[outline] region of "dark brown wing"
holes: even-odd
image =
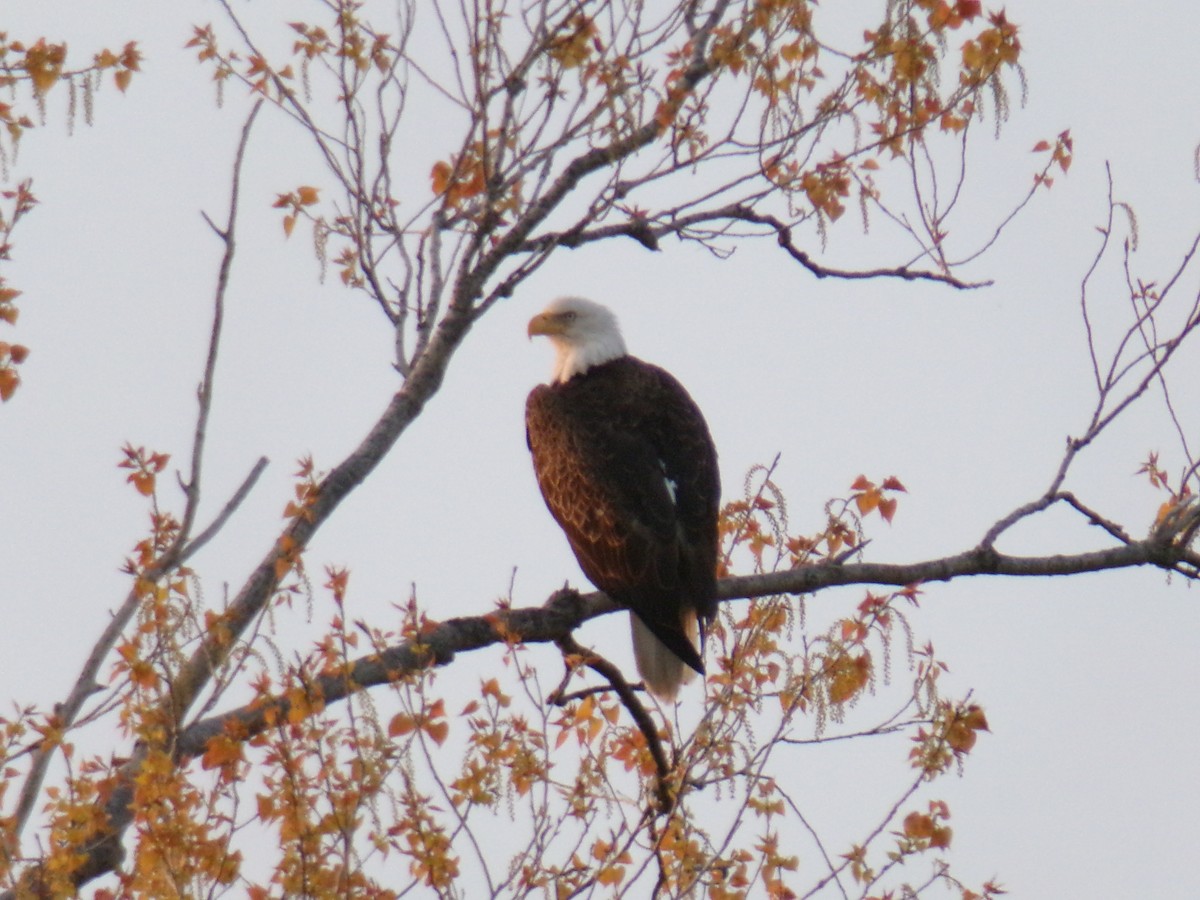
[[[539,485],[551,513],[563,529],[587,578],[616,601],[636,613],[663,643],[691,667],[703,673],[703,662],[685,633],[684,620],[690,610],[704,623],[714,616],[719,480],[715,449],[702,415],[682,386],[665,371],[627,356],[594,368],[564,384],[536,387],[528,397],[526,414],[527,436]]]

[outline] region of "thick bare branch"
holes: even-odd
[[[832,587],[856,585],[902,586],[984,575],[1022,577],[1051,577],[1146,566],[1174,569],[1177,565],[1200,566],[1200,555],[1172,543],[1149,539],[1107,549],[1078,554],[1035,557],[1013,556],[982,548],[943,558],[910,564],[868,563],[818,565],[765,574],[724,578],[717,585],[722,602],[787,594],[808,594]],[[420,636],[355,661],[344,675],[325,675],[314,682],[314,690],[326,704],[343,699],[361,689],[390,683],[429,667],[451,664],[457,654],[508,643],[542,643],[564,641],[584,622],[620,609],[601,592],[559,591],[544,606],[497,610],[485,615],[450,619],[433,626]],[[285,696],[198,721],[181,732],[177,749],[182,758],[201,755],[210,739],[225,732],[249,736],[278,721],[285,720],[291,705]]]
[[[823,564],[770,573],[726,578],[718,583],[718,597],[723,601],[790,594],[808,594],[835,586],[868,585],[904,586],[984,575],[1020,577],[1050,577],[1149,566],[1180,572],[1193,579],[1200,573],[1200,556],[1170,534],[1157,533],[1150,538],[1107,549],[1077,554],[1031,557],[1007,555],[984,546],[949,557],[908,564],[880,563]],[[341,701],[362,689],[389,684],[428,668],[450,664],[458,654],[497,645],[566,641],[583,622],[619,609],[602,592],[559,591],[544,606],[497,610],[486,615],[449,619],[427,629],[419,636],[352,662],[343,673],[318,676],[309,687],[318,707]],[[285,694],[198,721],[180,731],[174,749],[179,762],[202,755],[211,739],[227,734],[246,739],[286,720],[292,703]],[[120,835],[132,819],[132,783],[141,761],[137,753],[123,768],[118,786],[105,806],[112,830],[87,851],[87,861],[76,873],[77,885],[110,870],[119,860]]]

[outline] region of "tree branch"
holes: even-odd
[[[1161,531],[1151,538],[1089,553],[1029,557],[1007,555],[984,546],[953,556],[910,564],[872,563],[822,564],[766,574],[731,577],[718,581],[718,598],[723,601],[786,594],[812,593],[829,587],[874,584],[900,586],[982,575],[1021,577],[1055,577],[1117,569],[1150,566],[1182,572],[1189,578],[1200,578],[1200,556],[1175,539],[1181,532]],[[369,687],[384,685],[427,668],[450,664],[457,654],[500,644],[570,642],[572,632],[584,622],[620,609],[601,592],[558,591],[544,606],[497,610],[482,616],[454,618],[429,627],[418,637],[350,662],[340,673],[320,675],[309,684],[309,694],[328,705]],[[292,705],[286,693],[198,721],[181,731],[173,749],[179,764],[203,755],[211,739],[228,734],[245,740],[286,719]],[[86,858],[74,876],[77,885],[112,870],[120,862],[120,836],[132,817],[133,779],[141,763],[141,750],[124,767],[105,809],[113,829],[84,851]],[[35,867],[23,883],[36,883],[38,875]]]
[[[180,563],[191,557],[219,532],[248,495],[267,466],[269,461],[265,456],[259,458],[239,487],[212,522],[198,535],[187,543],[180,557]]]
[[[301,551],[339,505],[369,475],[440,387],[452,356],[472,326],[478,311],[472,308],[488,280],[586,176],[618,162],[657,140],[663,127],[652,119],[624,138],[574,157],[543,195],[498,240],[461,269],[453,289],[453,299],[400,389],[364,440],[321,481],[313,504],[293,520],[248,578],[226,611],[221,636],[205,638],[172,682],[171,718],[179,722],[227,655],[235,637],[242,634],[267,603],[282,579],[277,566],[285,545],[293,553]],[[353,675],[363,674],[371,685],[397,671],[412,671],[432,662],[444,665],[457,650],[472,649],[502,640],[483,619],[461,621],[454,633],[431,644],[401,645]],[[111,869],[119,858],[121,836],[132,820],[132,786],[144,754],[136,753],[122,768],[118,783],[105,807],[109,828],[86,853],[87,859],[73,875],[79,885]],[[729,0],[719,0],[694,43],[691,61],[674,83],[676,100],[691,94],[713,69],[706,57],[707,39],[729,5]],[[524,639],[553,640],[571,632],[571,623],[549,629],[543,613],[534,630],[518,629]],[[138,605],[132,594],[106,633],[117,637]],[[332,171],[341,173],[315,123],[305,122],[327,156]],[[90,693],[94,674],[76,686],[80,705]],[[478,229],[473,236],[478,250],[485,247],[486,229]],[[230,228],[220,234],[231,250]],[[347,696],[351,686],[345,683],[338,696]],[[95,654],[98,666],[106,654]],[[37,881],[36,866],[29,877]]]
[[[555,641],[570,666],[570,657],[575,657],[584,665],[601,675],[609,683],[643,735],[654,761],[657,773],[657,799],[661,815],[669,813],[673,804],[673,794],[668,780],[671,772],[671,767],[654,721],[619,668],[592,650],[582,647],[572,635],[567,635]],[[550,702],[561,702],[561,699],[552,697]]]
[[[963,290],[992,286],[992,280],[976,282],[964,281],[946,272],[936,272],[903,266],[862,270],[844,270],[824,266],[814,261],[807,252],[797,247],[793,242],[790,226],[773,216],[760,213],[746,206],[736,205],[723,211],[731,219],[768,226],[775,232],[779,246],[796,261],[818,278],[862,279],[897,278],[909,281],[923,280],[942,283]]]
[[[1053,577],[1144,566],[1174,569],[1181,563],[1200,568],[1200,556],[1176,544],[1150,539],[1082,554],[1035,557],[1011,556],[984,547],[948,557],[910,564],[873,563],[823,564],[758,575],[728,577],[718,582],[718,598],[723,601],[789,594],[810,594],[830,587],[867,584],[900,586],[982,575],[1021,577]],[[361,689],[386,684],[429,667],[451,664],[457,654],[500,644],[561,642],[586,621],[621,609],[601,592],[558,591],[544,606],[500,609],[482,616],[452,618],[432,626],[418,637],[349,663],[344,674],[322,676],[314,680],[314,691],[326,704],[342,700]],[[181,759],[202,755],[209,739],[227,733],[248,737],[285,718],[291,706],[285,694],[198,721],[182,731],[176,747]]]
[[[186,500],[183,520],[176,539],[155,563],[140,574],[140,581],[154,583],[176,567],[213,536],[238,506],[253,485],[265,464],[262,460],[215,521],[194,541],[190,537],[199,503],[199,489],[206,430],[212,398],[212,386],[223,319],[224,298],[235,252],[234,239],[241,171],[253,124],[262,102],[255,105],[244,123],[234,161],[229,213],[225,229],[219,229],[209,221],[225,245],[214,300],[214,313],[204,374],[198,393],[199,408],[193,441],[190,479],[183,487]],[[55,706],[56,726],[65,731],[73,724],[87,699],[99,689],[97,673],[138,608],[142,597],[135,584],[113,616],[90,653],[67,698]],[[14,819],[13,835],[19,835],[27,822],[39,795],[51,757],[57,745],[48,741],[34,753],[30,770],[23,784]]]
[[[623,236],[633,239],[649,250],[658,250],[661,239],[674,235],[682,238],[687,230],[700,225],[722,222],[744,222],[768,227],[775,235],[779,246],[817,278],[836,278],[850,280],[894,278],[910,281],[920,280],[938,282],[964,291],[993,285],[991,280],[976,282],[964,281],[948,273],[910,268],[906,265],[860,270],[845,270],[822,265],[794,244],[790,226],[774,216],[758,212],[744,203],[735,203],[720,208],[673,218],[668,223],[635,217],[624,222],[587,228],[581,223],[568,230],[538,235],[523,242],[514,252],[533,254],[545,253],[559,246],[574,249],[593,243]]]

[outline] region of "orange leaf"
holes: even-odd
[[[969,727],[974,730],[990,731],[988,724],[982,708],[976,705],[973,705],[967,708],[963,721]]]
[[[955,7],[958,15],[965,20],[970,20],[981,14],[982,10],[981,0],[958,0]]]
[[[947,742],[956,753],[969,753],[977,741],[977,734],[960,721],[953,724],[948,728],[946,735]]]
[[[294,688],[287,693],[288,704],[287,719],[290,724],[298,724],[310,715],[318,711],[319,703],[312,702],[304,689],[300,688]]]
[[[841,636],[843,641],[860,641],[864,639],[866,635],[866,629],[862,624],[851,619],[844,619],[841,625]]]
[[[404,713],[398,713],[390,720],[388,728],[388,733],[389,737],[395,737],[407,734],[413,731],[415,727],[415,721],[412,716]]]
[[[449,727],[447,723],[443,721],[427,723],[423,729],[439,746],[443,744],[448,735]]]
[[[155,489],[155,477],[152,473],[142,471],[129,474],[128,479],[142,495],[149,496],[153,494]]]
[[[449,185],[453,171],[451,166],[446,161],[439,161],[432,167],[431,174],[432,187],[435,194],[440,195],[445,193]]]
[[[864,515],[868,514],[876,508],[880,503],[881,497],[877,490],[870,490],[856,495],[854,499],[860,513]]]
[[[60,77],[66,54],[66,44],[47,44],[44,39],[40,39],[26,51],[23,65],[30,78],[37,93],[44,94],[57,83]],[[16,49],[14,45],[10,45],[10,49]]]
[[[879,500],[878,507],[881,515],[890,525],[897,507],[897,501],[893,498]]]
[[[611,865],[601,869],[596,876],[598,882],[603,885],[608,886],[616,885],[622,881],[625,873],[623,867]]]
[[[828,689],[829,700],[836,704],[842,704],[853,698],[868,682],[870,674],[870,659],[866,654],[854,657],[844,656],[835,661],[830,667],[830,681]]]
[[[209,770],[240,761],[242,757],[242,743],[234,740],[225,735],[218,735],[208,741],[201,762],[203,768]]]
[[[906,816],[903,823],[903,830],[906,837],[922,839],[927,839],[933,836],[935,826],[930,816],[913,811]]]
[[[20,382],[20,376],[11,368],[0,368],[0,401],[7,401],[13,396]]]

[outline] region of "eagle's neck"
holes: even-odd
[[[600,365],[626,355],[627,351],[622,337],[619,332],[606,332],[589,336],[587,341],[579,342],[555,341],[556,358],[552,374],[551,383],[565,383],[575,376],[587,372],[591,367]]]

